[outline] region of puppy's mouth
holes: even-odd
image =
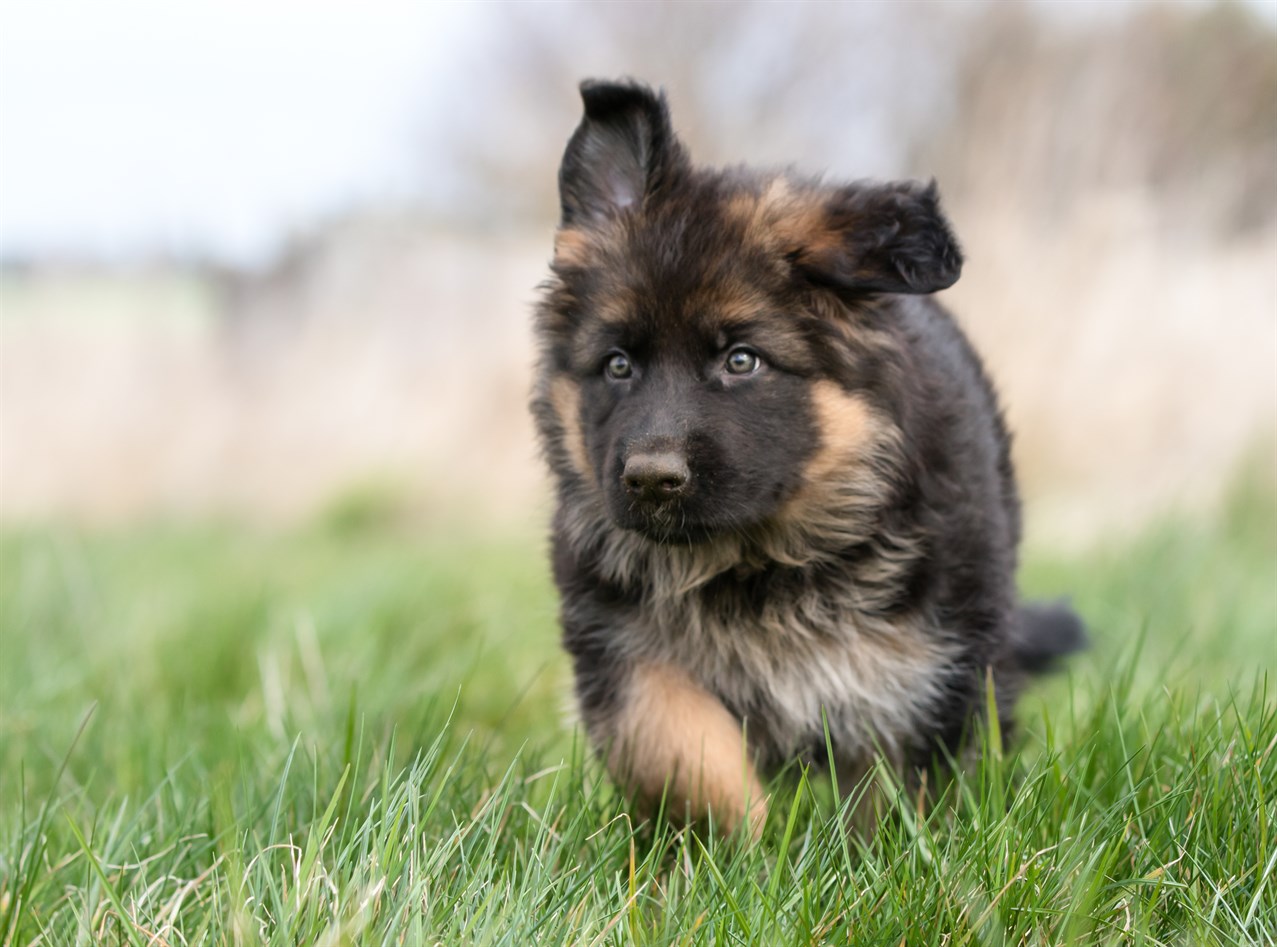
[[[637,534],[653,542],[668,545],[689,545],[708,540],[718,531],[712,524],[705,522],[694,516],[685,503],[679,501],[647,502],[622,495],[614,507],[613,520],[618,527]]]

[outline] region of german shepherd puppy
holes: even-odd
[[[619,785],[649,805],[665,798],[670,812],[758,831],[767,809],[761,782],[793,759],[825,764],[829,745],[839,776],[860,777],[880,754],[905,774],[927,767],[938,753],[958,753],[992,674],[1003,731],[1026,676],[1082,643],[1081,624],[1064,606],[1018,606],[1015,579],[1020,510],[1005,424],[979,359],[951,316],[929,295],[956,282],[963,260],[932,183],[829,184],[790,172],[696,168],[673,133],[664,97],[637,83],[586,81],[581,87],[585,115],[567,145],[559,175],[562,214],[550,272],[535,318],[540,357],[532,408],[558,492],[552,543],[565,646],[574,662],[576,700],[590,739]]]

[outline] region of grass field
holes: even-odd
[[[1275,944],[1277,931],[1277,499],[1266,478],[1241,484],[1217,521],[1165,520],[1137,538],[1067,559],[1030,549],[1022,580],[1028,594],[1070,592],[1093,628],[1094,649],[1025,699],[1013,752],[989,756],[928,813],[903,795],[872,838],[847,833],[824,774],[796,775],[774,785],[773,813],[762,844],[634,824],[562,719],[567,667],[556,646],[555,606],[540,540],[403,529],[357,506],[290,534],[260,534],[228,527],[159,526],[93,533],[56,528],[7,532],[0,557],[0,945],[53,944],[947,944]]]

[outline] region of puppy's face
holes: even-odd
[[[800,482],[802,470],[817,440],[809,397],[810,380],[821,371],[809,329],[771,267],[741,260],[750,251],[738,233],[727,233],[723,221],[702,216],[677,222],[640,220],[601,241],[592,262],[567,278],[589,316],[571,334],[568,372],[580,391],[579,421],[585,456],[617,524],[659,541],[688,542],[722,531],[742,528],[766,519]]]
[[[829,475],[830,450],[847,455],[867,425],[875,388],[881,387],[883,336],[856,304],[879,292],[930,292],[956,280],[960,257],[937,207],[935,190],[914,185],[829,187],[788,177],[694,170],[673,136],[663,100],[639,86],[585,84],[586,116],[569,145],[560,174],[563,214],[548,292],[538,322],[544,353],[537,412],[556,472],[600,492],[613,523],[659,542],[687,543],[765,523],[817,476]]]

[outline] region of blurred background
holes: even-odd
[[[548,492],[525,407],[531,370],[530,306],[548,261],[557,213],[556,162],[580,114],[576,85],[583,76],[636,76],[668,90],[676,126],[700,162],[794,163],[836,178],[936,176],[968,256],[962,281],[944,296],[987,357],[1013,425],[1033,540],[1068,545],[1139,527],[1169,508],[1211,511],[1241,465],[1273,458],[1277,423],[1277,2],[691,3],[175,3],[124,1],[4,3],[0,17],[0,519],[12,525],[53,520],[95,524],[194,518],[289,526],[319,516],[386,515],[426,527],[447,522],[536,530],[548,515]]]

